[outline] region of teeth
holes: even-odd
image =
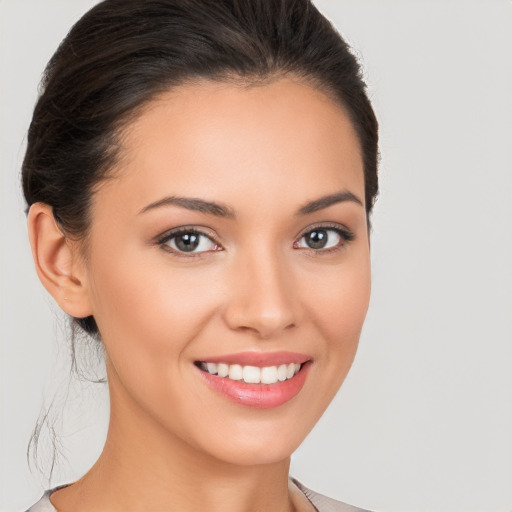
[[[212,374],[216,374],[218,370],[217,368],[217,364],[215,363],[206,363],[207,369],[208,372]]]
[[[277,367],[275,366],[271,366],[273,367],[263,367],[261,370],[261,383],[266,384],[273,384],[277,382],[278,378],[277,371]]]
[[[260,384],[273,384],[279,381],[282,382],[293,377],[301,368],[300,364],[291,363],[268,367],[244,366],[237,364],[230,365],[222,363],[213,363],[207,362],[200,365],[202,369],[207,371],[211,374],[221,377],[227,377],[232,380],[242,380],[247,383]]]
[[[243,369],[243,378],[244,382],[249,383],[260,383],[261,379],[261,372],[260,368],[252,366],[244,366]]]
[[[217,366],[217,374],[221,377],[227,377],[229,373],[229,365],[221,363],[220,362]]]
[[[287,377],[287,366],[286,364],[282,364],[277,368],[277,372],[278,380],[281,381],[285,381]]]
[[[237,364],[234,364],[229,366],[229,375],[228,375],[231,380],[242,380],[243,376],[243,370],[242,366]]]

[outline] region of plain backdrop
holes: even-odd
[[[353,46],[363,65],[381,128],[381,194],[374,212],[372,241],[373,283],[371,306],[354,367],[331,407],[292,459],[292,474],[312,489],[377,512],[487,512],[512,510],[512,493],[511,200],[512,71],[511,2],[504,0],[317,0],[317,4]],[[109,402],[102,384],[68,385],[66,334],[54,306],[35,276],[28,244],[19,175],[25,139],[43,67],[74,21],[96,2],[91,0],[0,0],[1,227],[0,240],[0,332],[1,338],[0,511],[21,511],[37,500],[48,483],[26,465],[26,446],[44,400],[48,406],[57,390],[56,410],[69,394],[62,421],[57,423],[66,460],[56,470],[52,485],[71,481],[85,472],[102,450]]]

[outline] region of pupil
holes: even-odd
[[[176,242],[176,246],[181,250],[186,252],[190,252],[194,250],[198,246],[199,242],[199,235],[192,233],[184,234],[177,237]]]
[[[308,234],[306,238],[308,246],[317,249],[322,248],[325,246],[327,239],[327,232],[324,230],[315,230]]]

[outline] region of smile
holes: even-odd
[[[294,377],[300,370],[302,364],[294,363],[282,364],[278,366],[272,366],[260,367],[248,365],[243,366],[239,364],[234,364],[207,362],[197,362],[198,367],[211,374],[237,381],[243,380],[245,383],[256,384],[275,384],[278,382],[283,382]]]
[[[309,357],[300,354],[286,353],[263,354],[253,353],[246,353],[207,359],[194,363],[200,372],[201,376],[213,390],[238,404],[251,407],[264,409],[276,407],[284,404],[299,394],[306,380],[312,361]]]

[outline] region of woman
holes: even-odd
[[[48,492],[30,511],[135,510],[361,510],[316,494],[288,476],[290,456],[318,420],[341,385],[354,358],[370,294],[369,219],[377,191],[377,125],[355,58],[339,35],[307,0],[210,1],[206,0],[108,0],[97,5],[74,26],[49,63],[30,129],[23,167],[23,187],[28,207],[29,234],[37,274],[49,293],[78,326],[104,346],[111,408],[107,442],[96,464],[77,482]]]

